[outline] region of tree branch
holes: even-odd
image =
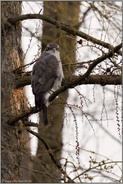
[[[25,73],[23,76],[19,76],[19,73],[18,76],[16,76],[16,78],[15,78],[15,87],[17,90],[18,88],[26,86],[26,85],[30,85],[31,84],[31,72],[30,73],[27,72],[27,73]],[[16,75],[17,75],[17,74]]]
[[[39,124],[37,123],[35,123],[31,121],[23,121],[23,125],[27,127],[39,127]]]
[[[28,128],[26,128],[26,130],[38,138],[44,145],[48,153],[51,158],[51,159],[59,170],[60,170],[63,175],[65,175],[65,177],[67,177],[69,181],[69,182],[74,183],[74,182],[67,174],[63,169],[59,162],[57,161],[55,157],[53,152],[46,141],[37,133],[33,131]]]
[[[17,22],[29,19],[39,19],[44,20],[52,24],[58,28],[59,28],[75,36],[80,36],[82,38],[86,39],[88,41],[92,42],[92,43],[100,45],[111,50],[113,50],[114,47],[110,44],[95,38],[81,31],[79,31],[76,29],[59,21],[57,21],[54,19],[44,15],[38,14],[25,14],[23,15],[17,16],[13,18],[10,18],[6,21],[12,25],[16,24]]]
[[[122,77],[119,75],[91,75],[87,78],[82,80],[81,81],[79,85],[88,84],[92,85],[93,84],[108,85],[121,85],[122,83]],[[16,81],[15,83],[16,89],[20,88],[21,87],[25,87],[23,86],[30,85],[31,83],[31,74],[30,76],[24,75],[26,76],[22,76],[16,77]],[[70,81],[79,80],[79,78],[82,76],[77,77],[79,76],[72,76],[68,78],[63,80],[62,85],[63,87],[66,83],[66,86]]]
[[[7,123],[12,126],[15,126],[15,123],[20,120],[26,117],[27,117],[32,114],[39,112],[41,109],[37,110],[36,111],[35,107],[31,107],[33,108],[29,108],[27,111],[20,114],[16,116],[11,118],[12,119],[9,119]]]

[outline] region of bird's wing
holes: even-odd
[[[55,78],[56,80],[58,73],[57,75],[58,61],[55,56],[51,55],[47,54],[49,55],[44,55],[44,57],[40,57],[35,64],[33,68],[32,77],[32,89],[34,94],[46,93],[46,92],[50,91],[55,81]]]

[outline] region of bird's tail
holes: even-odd
[[[44,99],[44,95],[40,94],[41,95],[35,95],[35,101],[36,109],[40,109],[42,106],[43,112],[44,124],[47,125],[48,124],[47,111],[47,106],[45,104]]]
[[[43,112],[44,122],[46,126],[48,123],[47,110],[47,106],[45,105],[43,105],[42,109],[43,107]]]
[[[41,94],[36,94],[35,97],[35,103],[36,109],[40,109],[43,105],[44,101],[44,96]]]

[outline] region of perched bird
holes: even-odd
[[[44,122],[46,126],[48,123],[47,112],[47,108],[49,104],[49,97],[52,91],[57,90],[61,85],[62,80],[64,76],[61,61],[60,56],[59,45],[55,43],[52,43],[48,44],[45,50],[41,56],[37,59],[35,64],[34,64],[32,72],[32,79],[31,84],[33,93],[35,97],[35,103],[36,109],[40,109],[42,107],[43,110]]]

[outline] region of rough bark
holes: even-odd
[[[17,16],[21,14],[21,2],[1,2],[2,18],[2,44],[1,73],[1,91],[2,89],[1,95],[2,111],[1,109],[2,114],[1,125],[2,125],[1,138],[2,138],[1,143],[1,181],[4,182],[8,182],[8,183],[13,181],[18,182],[29,181],[29,172],[26,170],[22,170],[22,166],[29,168],[28,160],[26,163],[27,165],[24,164],[28,154],[27,147],[29,151],[28,134],[25,133],[20,121],[13,127],[8,125],[7,123],[11,117],[15,117],[17,115],[21,112],[22,113],[26,107],[26,101],[24,96],[24,92],[23,88],[19,89],[15,89],[15,75],[12,70],[14,70],[22,65],[23,65],[23,60],[21,46],[21,23],[19,23],[15,26],[10,25],[5,23],[7,18]]]
[[[62,131],[64,116],[65,101],[66,101],[68,95],[67,91],[62,94],[56,99],[54,101],[49,107],[48,110],[49,126],[45,128],[42,125],[42,116],[40,116],[40,123],[39,134],[42,135],[53,151],[54,155],[57,160],[60,159],[61,155],[62,145]],[[72,36],[73,39],[67,35],[63,30],[57,29],[53,26],[46,22],[43,22],[43,27],[42,48],[44,49],[47,43],[52,42],[57,42],[60,46],[60,50],[62,61],[62,63],[67,63],[68,61],[74,63],[75,61],[75,51],[76,43],[75,36]],[[36,174],[35,177],[33,175],[33,182],[60,182],[61,177],[61,173],[60,171],[53,162],[50,157],[45,148],[40,141],[38,144],[38,148],[37,153],[34,164],[34,169],[39,171],[41,172],[40,174]],[[44,16],[45,14],[57,20],[64,21],[64,23],[69,24],[72,26],[78,21],[79,9],[79,3],[77,2],[44,2]],[[65,77],[72,74],[74,70],[74,69],[73,65],[68,68],[64,68],[64,71]]]

